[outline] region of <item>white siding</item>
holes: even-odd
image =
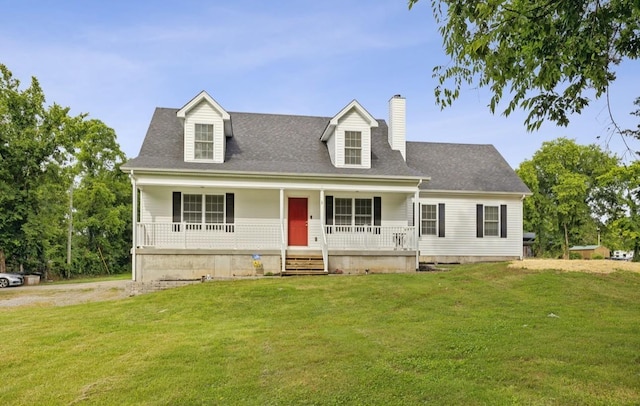
[[[279,220],[279,191],[275,190],[224,189],[210,188],[161,187],[160,187],[145,187],[142,191],[140,199],[140,222],[172,222],[172,192],[180,192],[188,194],[202,194],[221,195],[227,193],[235,193],[234,211],[236,223],[255,224],[271,223],[274,219]]]
[[[407,226],[407,217],[406,196],[401,194],[380,194],[382,202],[382,225],[387,226]]]
[[[145,187],[141,194],[140,208],[141,214],[139,221],[144,222],[172,222],[172,192],[177,191],[189,194],[214,194],[235,193],[235,215],[236,221],[248,223],[260,223],[265,220],[279,219],[279,190],[271,190],[229,189],[205,188],[165,187]],[[406,194],[384,193],[352,193],[340,192],[333,193],[329,191],[325,194],[340,198],[371,198],[377,196],[381,197],[382,209],[382,226],[406,226],[411,214],[407,212],[407,198]],[[310,234],[310,240],[320,236],[321,218],[319,196],[317,191],[309,192],[293,192],[285,193],[285,220],[287,216],[287,197],[308,197],[308,207]],[[317,230],[312,232],[312,228]]]
[[[185,161],[195,161],[194,154],[194,132],[195,124],[213,124],[214,132],[214,147],[213,162],[220,163],[224,162],[225,145],[224,124],[221,114],[205,101],[203,101],[189,111],[185,119],[184,126],[184,141]]]
[[[336,147],[336,140],[335,131],[334,133],[330,135],[328,140],[327,141],[327,146],[331,161],[334,166],[337,166]],[[344,155],[343,154],[342,159],[344,159]]]
[[[345,141],[344,135],[345,131],[357,131],[361,132],[362,138],[362,154],[361,165],[357,167],[367,168],[371,168],[371,128],[365,118],[360,115],[356,109],[352,109],[341,117],[336,128],[334,137],[336,138],[335,145],[335,167],[352,167],[355,165],[345,165],[344,149]]]
[[[392,149],[400,151],[403,157],[406,161],[406,99],[401,97],[394,96],[389,102],[389,119],[388,142]]]
[[[381,226],[407,226],[406,195],[402,194],[386,193],[347,193],[343,192],[337,193],[326,192],[326,195],[330,195],[336,198],[359,198],[372,199],[375,197],[381,197]]]
[[[499,257],[503,256],[520,257],[522,253],[522,202],[519,198],[482,196],[474,197],[420,197],[420,204],[445,204],[445,238],[434,235],[421,235],[419,242],[420,254],[427,256],[476,256]],[[495,237],[489,237],[477,238],[476,233],[476,204],[499,206],[505,204],[507,208],[507,238]]]
[[[165,223],[172,222],[172,195],[173,189],[166,187],[145,187],[140,194],[140,222],[150,222]]]

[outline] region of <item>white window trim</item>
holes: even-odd
[[[344,130],[344,166],[360,167],[362,166],[363,158],[363,135],[361,131]],[[360,145],[359,147],[347,146],[347,134],[349,133],[355,134],[359,135],[359,141]],[[347,162],[347,150],[354,151],[358,151],[359,163],[353,163]]]
[[[193,128],[194,133],[193,137],[194,143],[194,160],[210,161],[214,160],[215,154],[215,127],[213,123],[194,123],[194,130]],[[211,140],[198,140],[197,135],[198,131],[197,130],[198,126],[207,126],[211,128]],[[198,145],[200,144],[211,145],[211,157],[197,157],[198,151]]]
[[[339,197],[334,197],[334,211],[333,215],[334,221],[334,226],[337,231],[366,232],[370,232],[374,221],[374,205],[373,198]],[[370,209],[369,218],[369,222],[365,224],[356,224],[356,200],[368,201]],[[337,213],[338,205],[338,200],[348,200],[350,203],[350,224],[338,224],[338,216],[345,216]],[[358,215],[359,217],[363,217],[362,215]]]
[[[483,233],[484,237],[500,237],[500,228],[501,230],[500,223],[501,220],[500,215],[500,205],[495,206],[491,205],[483,205]],[[492,208],[496,210],[497,216],[497,220],[487,220],[487,208]],[[488,223],[492,224],[496,224],[496,234],[487,234],[487,225]]]
[[[187,193],[183,193],[181,201],[182,205],[181,209],[182,221],[185,223],[188,230],[200,230],[204,229],[206,230],[227,231],[227,225],[226,221],[227,215],[226,211],[225,196],[224,194],[209,194]],[[222,221],[218,223],[210,223],[206,222],[206,196],[214,196],[222,198]],[[185,196],[200,196],[201,200],[201,204],[199,214],[200,218],[200,222],[187,222],[185,219]]]
[[[428,236],[438,236],[438,204],[421,204],[420,221],[420,227],[421,235]],[[432,205],[435,209],[434,214],[435,212],[435,219],[425,219],[425,208]],[[425,223],[427,222],[433,222],[434,226],[432,233],[426,232]]]

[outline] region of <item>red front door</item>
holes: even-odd
[[[308,241],[307,198],[289,198],[288,203],[288,246],[308,246]]]

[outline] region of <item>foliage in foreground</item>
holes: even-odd
[[[493,95],[488,105],[493,113],[505,95],[511,97],[502,114],[508,115],[520,107],[528,113],[525,123],[529,130],[538,129],[544,120],[566,126],[571,114],[581,112],[589,103],[591,94],[598,98],[607,92],[610,84],[616,79],[616,67],[623,59],[636,60],[640,55],[640,3],[636,0],[585,0],[581,1],[535,0],[528,1],[508,0],[471,1],[467,0],[431,0],[431,7],[443,39],[444,51],[452,58],[449,64],[433,69],[439,83],[435,90],[436,101],[444,108],[459,97],[460,90],[468,84],[490,88]],[[409,0],[409,9],[419,0]]]
[[[87,118],[86,114],[71,117],[69,108],[55,104],[46,106],[44,93],[36,78],[32,78],[29,86],[23,89],[6,66],[0,64],[0,208],[0,271],[4,271],[5,265],[10,271],[47,272],[69,277],[73,274],[101,274],[127,271],[129,267],[128,243],[131,225],[131,189],[126,175],[118,169],[125,157],[116,140],[115,132],[99,120]],[[68,230],[72,227],[72,264],[67,266]]]
[[[450,272],[418,274],[285,278],[207,283],[123,300],[60,308],[14,309],[2,312],[0,327],[3,367],[0,371],[0,403],[8,405],[45,404],[527,404],[640,404],[640,274],[618,272],[606,275],[572,273],[515,271],[500,264],[459,267]]]

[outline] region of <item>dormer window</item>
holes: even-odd
[[[330,119],[320,139],[326,143],[331,161],[336,168],[355,168],[370,169],[372,157],[372,138],[373,130],[379,126],[378,121],[369,114],[355,99],[335,116]]]
[[[177,117],[182,120],[184,141],[184,162],[213,163],[224,163],[226,150],[227,138],[232,137],[231,120],[230,115],[213,99],[207,93],[203,91],[188,103],[176,113]]]
[[[212,160],[214,156],[214,128],[213,124],[203,124],[195,123],[194,159],[201,159]]]
[[[361,165],[362,159],[362,133],[359,131],[345,131],[345,165]]]

